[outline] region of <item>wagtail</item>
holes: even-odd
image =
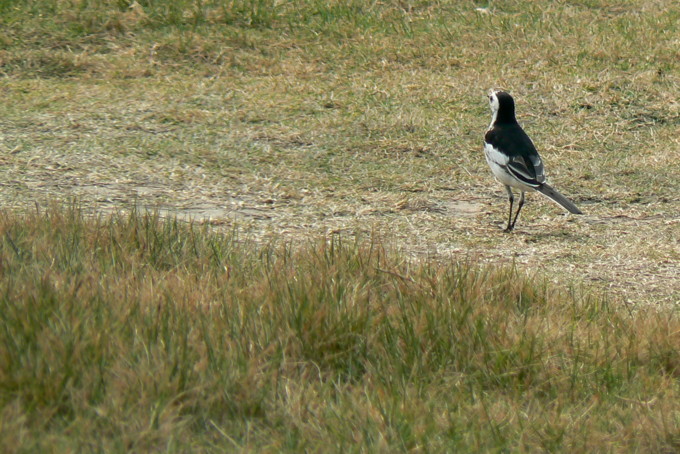
[[[514,99],[507,93],[499,90],[489,90],[489,102],[492,113],[492,120],[484,138],[485,143],[484,150],[488,164],[496,178],[505,186],[510,204],[508,222],[505,231],[509,232],[513,230],[520,212],[524,204],[526,191],[537,191],[549,198],[574,214],[583,214],[580,210],[568,199],[546,183],[543,163],[533,143],[516,120]],[[521,193],[517,211],[513,219],[513,205],[514,199],[512,188],[518,189]]]

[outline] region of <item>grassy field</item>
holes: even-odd
[[[680,357],[677,347],[680,319],[674,313],[643,309],[633,313],[602,298],[555,291],[544,280],[509,267],[407,260],[398,251],[390,252],[375,238],[346,240],[336,237],[309,241],[297,248],[285,243],[259,246],[236,234],[211,233],[207,228],[139,213],[86,219],[80,209],[55,207],[40,213],[3,217],[1,304],[0,435],[5,452],[144,452],[261,451],[281,452],[438,451],[443,452],[550,451],[587,452],[620,451],[671,452],[679,447]]]
[[[0,432],[7,451],[363,451],[675,451],[679,442],[677,303],[680,299],[680,101],[680,8],[673,0],[540,2],[204,0],[180,1],[0,0],[0,161],[2,328],[0,359]],[[489,87],[502,87],[515,95],[519,118],[544,158],[549,181],[587,214],[567,217],[552,203],[531,193],[514,234],[502,233],[507,208],[504,188],[493,179],[482,154],[482,136],[491,119],[485,95]]]

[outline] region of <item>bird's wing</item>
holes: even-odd
[[[534,153],[531,153],[528,157],[534,169],[536,175],[535,177],[538,182],[542,183],[546,180],[544,172],[544,167],[540,155],[536,152],[534,147]]]
[[[493,148],[506,151],[505,155],[508,157],[507,163],[503,163],[511,174],[524,183],[533,187],[537,187],[545,182],[544,167],[541,159],[533,143],[519,125],[514,125],[511,131],[501,134],[501,127],[495,127],[488,131],[485,137],[486,142],[490,144]]]
[[[543,166],[537,154],[534,159],[528,158],[519,155],[510,159],[507,165],[507,168],[517,179],[526,184],[533,187],[538,187],[543,183],[545,179],[543,175]]]

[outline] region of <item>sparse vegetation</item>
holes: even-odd
[[[67,451],[440,451],[673,451],[678,449],[678,321],[673,304],[679,301],[680,124],[678,43],[680,11],[674,1],[477,2],[433,1],[368,2],[241,0],[166,1],[0,0],[0,204],[0,301],[0,438],[6,452]],[[530,194],[519,232],[503,235],[504,190],[492,180],[481,151],[481,137],[490,119],[484,95],[490,86],[507,88],[517,99],[519,118],[545,158],[548,177],[587,214],[567,219],[550,203]]]

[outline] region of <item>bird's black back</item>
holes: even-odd
[[[500,151],[511,156],[517,155],[530,159],[534,156],[539,155],[532,141],[516,121],[513,123],[503,123],[499,124],[496,122],[486,133],[484,138],[486,143],[490,144]]]
[[[513,121],[509,122],[495,122],[485,135],[485,142],[491,145],[496,149],[510,157],[510,166],[517,170],[531,181],[524,181],[528,183],[543,183],[545,179],[543,165],[540,157],[532,141],[517,122],[513,116]]]

